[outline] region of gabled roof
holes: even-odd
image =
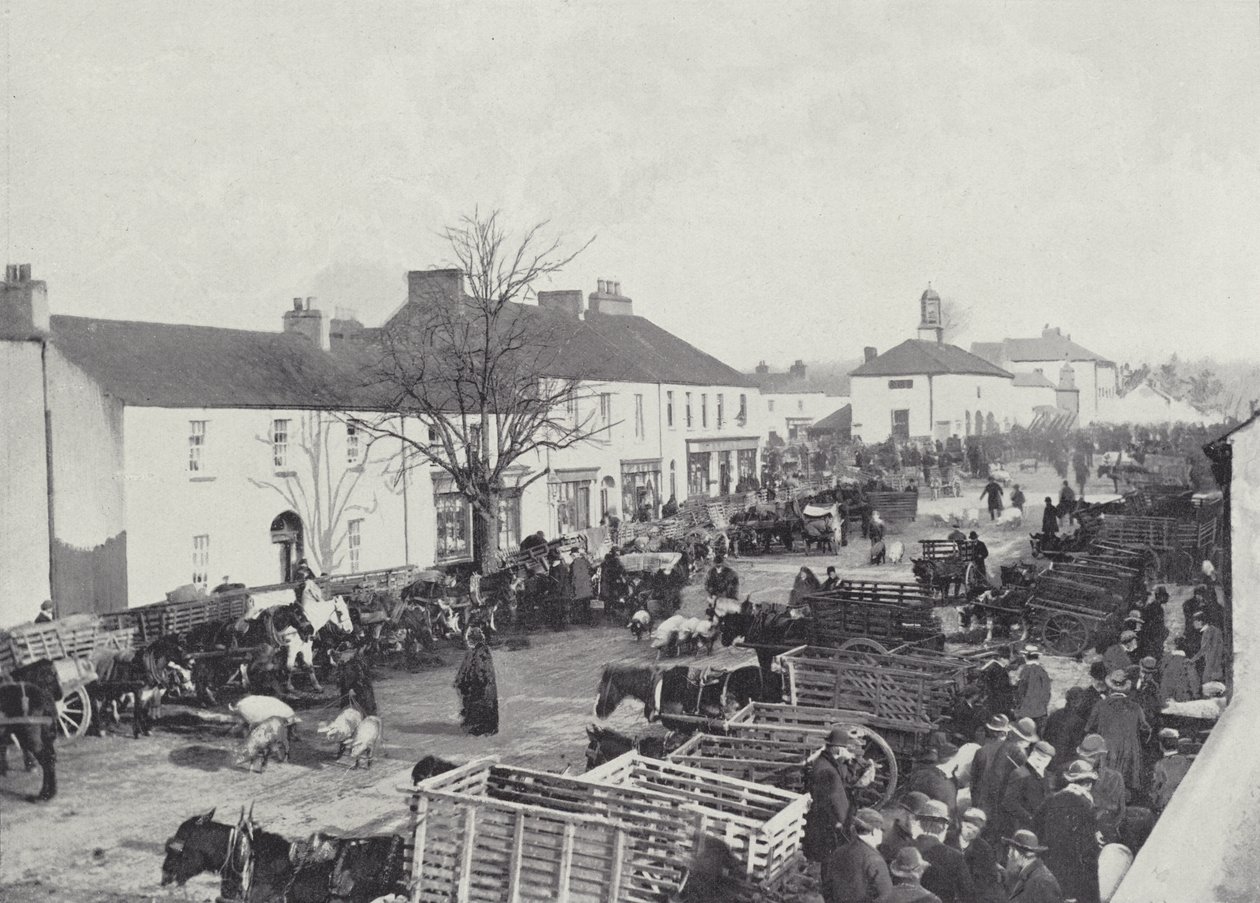
[[[1049,388],[1053,389],[1057,386],[1042,373],[1016,373],[1012,384],[1016,387],[1032,387]]]
[[[847,404],[808,427],[808,432],[847,432],[851,430],[852,422],[852,408],[851,404]]]
[[[1110,360],[1076,343],[1056,329],[1052,330],[1046,329],[1040,337],[1030,338],[1005,338],[1000,342],[973,343],[971,347],[972,352],[992,362],[1009,361],[1013,362],[1088,361],[1111,364]]]
[[[909,339],[855,369],[850,376],[908,376],[921,375],[964,374],[1012,378],[1011,374],[986,360],[956,346],[915,339]]]
[[[51,344],[67,358],[97,382],[104,392],[134,406],[169,407],[367,408],[372,406],[354,369],[321,351],[302,335],[149,322],[121,321],[69,316],[51,317]]]

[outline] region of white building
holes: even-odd
[[[1101,408],[1118,395],[1118,377],[1116,363],[1076,343],[1058,327],[1052,328],[1047,325],[1037,338],[1005,338],[1000,342],[976,342],[970,347],[973,353],[1014,374],[1041,374],[1054,381],[1065,364],[1071,365],[1079,395],[1078,425],[1088,425],[1099,419]]]
[[[760,362],[750,377],[760,390],[760,406],[768,440],[770,432],[789,443],[806,441],[808,427],[836,411],[848,402],[848,398],[838,395],[810,375],[804,362],[798,358],[786,373],[772,373],[765,361]]]
[[[1019,416],[1030,417],[1030,410],[1023,408],[1018,398],[1012,373],[959,347],[944,343],[939,296],[929,288],[920,299],[921,317],[917,339],[910,339],[881,354],[867,347],[865,362],[851,373],[852,434],[868,443],[884,441],[890,437],[901,439],[938,439],[996,432],[1008,428]]]
[[[361,342],[373,335],[352,319],[329,320],[309,299],[296,299],[279,333],[49,315],[45,283],[31,280],[28,268],[10,268],[0,294],[0,374],[5,426],[1,433],[0,626],[31,619],[44,598],[53,598],[60,614],[112,610],[157,601],[183,583],[215,586],[224,575],[253,586],[288,580],[300,558],[327,572],[464,562],[472,558],[472,512],[449,478],[427,465],[400,469],[402,441],[369,441],[354,418],[372,419],[388,408],[363,388]],[[583,316],[580,293],[546,293],[528,312],[549,322],[567,367],[586,376],[587,400],[609,429],[599,440],[518,465],[520,482],[540,476],[527,490],[501,500],[500,547],[516,546],[525,531],[572,532],[597,523],[603,511],[646,505],[656,510],[669,495],[718,494],[758,470],[757,450],[764,432],[751,408],[755,390],[737,372],[633,313],[630,300],[602,285]],[[411,273],[412,297],[434,280],[458,285],[459,272]],[[408,420],[406,435],[426,435],[427,425]],[[577,294],[575,313],[556,307]]]
[[[1123,395],[1106,399],[1099,407],[1097,421],[1109,423],[1145,425],[1200,424],[1207,422],[1208,418],[1200,411],[1186,401],[1176,399],[1145,381]]]

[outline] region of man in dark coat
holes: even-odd
[[[808,786],[811,802],[806,818],[802,850],[808,860],[818,862],[824,862],[837,847],[848,840],[852,813],[850,794],[852,788],[866,786],[874,779],[875,764],[858,758],[857,753],[865,742],[861,728],[851,725],[835,725],[829,734],[826,748],[809,769]]]
[[[662,518],[669,518],[677,515],[679,506],[675,494],[673,492],[663,507],[661,512]]]
[[[977,532],[971,531],[969,535],[972,549],[971,558],[981,573],[987,576],[987,559],[989,552],[987,546],[978,536]]]
[[[917,791],[926,795],[929,799],[938,800],[947,806],[951,825],[957,822],[957,805],[958,787],[952,775],[946,773],[943,767],[958,751],[956,747],[946,741],[930,748],[924,753],[919,765],[909,774],[904,788],[906,792]]]
[[[41,605],[40,610],[34,620],[35,623],[46,623],[54,620],[53,608],[53,604],[51,600],[45,600]]]
[[[1057,880],[1065,897],[1072,898],[1079,903],[1099,903],[1098,844],[1091,790],[1098,775],[1086,761],[1078,760],[1070,764],[1064,775],[1068,785],[1048,798],[1037,815],[1035,833],[1047,846],[1043,860]]]
[[[1038,855],[1047,851],[1047,847],[1041,846],[1037,834],[1028,830],[1021,830],[1004,840],[1009,851],[1006,874],[1006,887],[1010,903],[1063,903],[1064,896],[1057,879]]]
[[[1194,665],[1190,664],[1184,648],[1176,648],[1166,657],[1160,679],[1159,694],[1162,702],[1166,704],[1169,700],[1181,702],[1188,701],[1199,697],[1201,685]]]
[[[1224,651],[1223,636],[1220,628],[1208,622],[1206,613],[1199,611],[1194,614],[1192,621],[1193,629],[1200,636],[1198,652],[1188,660],[1197,667],[1201,685],[1210,682],[1224,682]]]
[[[935,800],[929,800],[920,806],[912,818],[911,827],[915,837],[915,846],[929,865],[923,876],[922,883],[925,889],[937,895],[943,903],[969,903],[975,898],[975,888],[963,852],[943,842],[949,826],[949,811],[945,804]]]
[[[1064,518],[1070,515],[1075,511],[1076,503],[1076,494],[1071,488],[1067,480],[1063,480],[1059,495],[1059,503],[1057,507],[1058,514],[1060,518]]]
[[[1053,546],[1054,538],[1058,531],[1058,511],[1051,498],[1045,496],[1041,531],[1044,542],[1048,542]]]
[[[838,848],[823,862],[821,872],[821,890],[825,903],[873,903],[891,891],[892,885],[887,865],[877,850],[883,838],[884,820],[880,813],[872,809],[862,808],[855,813],[852,822],[853,837],[849,842]]]
[[[602,563],[600,575],[600,596],[606,603],[615,603],[626,590],[626,571],[621,559],[619,550],[614,547],[605,555]]]
[[[964,855],[975,889],[975,903],[1006,903],[1007,899],[1001,885],[1001,869],[992,845],[981,836],[988,818],[982,809],[971,807],[962,814],[957,842]]]
[[[1169,634],[1166,622],[1164,606],[1169,602],[1169,594],[1165,586],[1156,586],[1151,600],[1139,609],[1142,619],[1142,626],[1138,633],[1138,652],[1143,657],[1151,656],[1158,661],[1164,657],[1164,647]]]
[[[1149,737],[1151,728],[1138,702],[1130,696],[1132,683],[1124,671],[1114,671],[1106,680],[1111,691],[1106,699],[1100,701],[1095,707],[1086,726],[1087,732],[1099,734],[1107,744],[1106,764],[1120,772],[1130,793],[1140,790],[1142,773],[1142,743],[1144,737]]]
[[[914,837],[910,827],[914,812],[929,798],[924,794],[915,790],[902,796],[884,810],[885,828],[884,837],[879,847],[879,851],[885,862],[891,862],[903,847],[914,845]]]
[[[986,768],[983,775],[980,797],[988,802],[990,807],[985,811],[994,812],[1002,800],[1010,775],[1026,762],[1029,749],[1038,739],[1035,725],[1031,719],[1023,718],[1012,725],[1008,737],[991,768]]]
[[[900,850],[890,865],[890,873],[893,884],[891,891],[880,899],[878,903],[942,903],[941,898],[921,885],[921,879],[931,867],[916,847],[910,846]]]
[[[1005,746],[1010,728],[1009,720],[1006,715],[999,713],[992,716],[986,724],[986,739],[973,758],[971,772],[971,785],[973,805],[987,812],[992,810],[994,800],[989,798],[989,786],[985,781],[985,774],[990,770]]]
[[[1051,680],[1048,673],[1040,662],[1040,649],[1034,645],[1025,645],[1024,652],[1025,665],[1019,670],[1015,691],[1015,707],[1013,715],[1017,719],[1027,717],[1033,720],[1039,732],[1044,730],[1052,693]]]
[[[719,598],[738,599],[739,579],[735,571],[725,564],[725,556],[719,553],[714,555],[714,564],[710,569],[706,578],[705,586],[706,592],[711,598]]]
[[[585,623],[590,623],[591,613],[590,605],[593,595],[591,566],[589,560],[583,552],[579,552],[574,555],[570,568],[570,579],[572,588],[573,604],[572,614],[575,620]]]
[[[822,586],[822,590],[830,590],[836,587],[840,582],[835,566],[828,566],[826,573],[826,578]]]
[[[1109,675],[1117,671],[1127,672],[1139,663],[1137,634],[1131,630],[1124,630],[1121,634],[1119,643],[1109,647],[1103,655],[1103,661]]]
[[[1047,769],[1055,754],[1054,746],[1039,740],[1030,751],[1027,761],[1012,773],[991,821],[994,836],[1006,837],[1021,829],[1032,829],[1035,814],[1049,794]]]
[[[481,629],[473,628],[468,631],[467,639],[470,647],[459,667],[454,684],[461,697],[461,721],[467,733],[474,735],[497,734],[499,727],[499,715],[496,677],[490,650]]]
[[[1096,824],[1110,842],[1117,837],[1126,815],[1128,794],[1123,777],[1118,771],[1104,764],[1107,754],[1107,744],[1099,734],[1088,734],[1076,749],[1078,758],[1088,763],[1097,776],[1091,792]]]
[[[1075,750],[1087,733],[1085,728],[1089,715],[1096,700],[1090,697],[1086,688],[1080,687],[1071,687],[1066,692],[1066,705],[1047,716],[1044,738],[1056,751],[1049,768],[1050,773],[1061,773],[1075,756]]]
[[[1003,508],[1003,490],[1000,484],[991,476],[980,495],[981,500],[985,498],[991,521],[997,520]]]
[[[1023,511],[1026,501],[1026,497],[1019,484],[1015,484],[1010,498],[1011,506],[1017,510],[1022,517]]]
[[[1162,813],[1190,767],[1191,759],[1180,751],[1179,732],[1173,728],[1163,728],[1159,734],[1161,757],[1154,766],[1150,791],[1152,809],[1157,813]]]
[[[336,652],[340,698],[340,707],[345,708],[354,704],[366,715],[378,715],[370,668],[362,653],[351,646],[345,646]]]

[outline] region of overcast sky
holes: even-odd
[[[927,283],[975,311],[964,342],[1036,334],[1046,321],[1120,361],[1170,353],[1260,359],[1260,18],[1256,3],[825,3],[197,4],[97,3],[49,15],[47,3],[13,3],[8,17],[6,258],[33,264],[57,313],[276,329],[292,295],[316,295],[375,324],[405,297],[405,272],[450,262],[436,231],[473,207],[498,208],[520,226],[546,218],[574,243],[599,237],[551,288],[594,289],[596,278],[618,279],[639,312],[736,366],[858,356],[863,344],[885,349],[914,333],[918,297]]]

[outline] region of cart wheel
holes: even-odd
[[[844,641],[838,648],[842,651],[850,651],[863,652],[883,655],[888,653],[888,649],[876,640],[865,638],[855,638]]]
[[[72,742],[85,734],[90,724],[92,712],[90,698],[85,688],[79,687],[56,701],[57,717],[58,726],[63,737],[68,742]]]
[[[964,595],[970,599],[972,589],[988,588],[988,581],[975,562],[969,562],[964,573]]]
[[[860,756],[876,763],[876,774],[872,783],[866,787],[854,789],[855,804],[859,806],[880,809],[889,803],[896,791],[898,780],[898,767],[896,757],[891,747],[880,734],[868,727],[861,727],[866,735],[865,745]]]
[[[1083,620],[1073,614],[1056,613],[1048,616],[1042,626],[1041,639],[1045,647],[1061,655],[1074,656],[1084,651],[1089,640],[1089,629]]]

